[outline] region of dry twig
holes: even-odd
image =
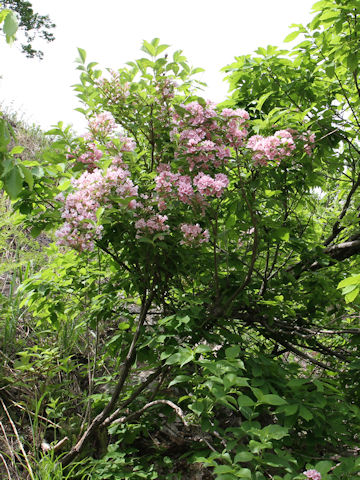
[[[0,397],[0,401],[5,412],[8,418],[15,435],[21,451],[24,457],[28,470],[31,480],[35,480],[35,478],[30,464],[29,459],[26,453],[23,445],[20,439],[18,432],[14,423],[7,409],[5,404],[1,398]]]

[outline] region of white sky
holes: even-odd
[[[34,123],[46,130],[61,120],[66,124],[71,123],[80,134],[86,127],[82,115],[74,110],[78,104],[71,85],[77,83],[79,73],[76,69],[77,46],[86,49],[88,61],[97,61],[103,69],[107,67],[119,68],[126,62],[144,56],[140,49],[143,39],[149,40],[159,36],[161,43],[170,44],[174,50],[182,49],[193,67],[203,67],[207,71],[197,77],[208,84],[208,90],[202,95],[217,102],[224,100],[228,89],[219,70],[233,61],[235,56],[252,53],[259,46],[275,45],[290,48],[292,44],[283,44],[282,40],[290,33],[289,26],[293,23],[307,24],[311,17],[310,12],[315,0],[180,0],[176,2],[169,0],[49,0],[32,0],[34,11],[43,14],[48,14],[57,26],[54,32],[56,40],[50,44],[42,42],[37,45],[45,52],[45,60],[26,59],[17,46],[9,47],[0,37],[0,102],[18,111],[28,123]]]

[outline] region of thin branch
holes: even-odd
[[[270,255],[270,249],[269,240],[267,243],[267,248],[265,266],[263,278],[261,286],[259,292],[259,296],[263,296],[265,292],[267,287],[268,275],[268,271]],[[274,256],[274,260],[273,265],[276,261],[277,253],[279,249],[279,244],[277,244],[276,251]]]
[[[18,432],[14,423],[2,399],[0,397],[0,401],[5,412],[8,418],[13,430],[17,440],[20,449],[24,457],[27,466],[28,472],[31,478],[31,480],[35,480],[35,479],[29,460],[19,436]]]
[[[285,340],[280,339],[282,340],[277,339],[277,341],[290,351],[296,355],[313,364],[323,369],[338,372],[338,370],[334,368],[329,366],[324,363],[313,358],[309,355],[304,352],[303,352],[292,345]]]
[[[360,329],[349,329],[331,330],[328,329],[324,330],[319,330],[315,333],[325,334],[327,335],[344,334],[352,334],[359,335],[360,333]]]
[[[14,406],[15,406],[23,410],[27,413],[35,416],[35,415],[40,419],[59,429],[63,428],[59,425],[44,417],[29,410],[28,410],[24,407],[18,403],[12,400],[10,400]]]
[[[0,422],[0,429],[1,429],[4,436],[5,442],[9,450],[9,456],[14,467],[16,466],[15,461],[15,459],[16,453],[15,453],[13,448],[9,441],[6,431],[1,421]]]
[[[247,205],[251,219],[254,230],[253,244],[252,249],[252,255],[248,272],[242,284],[237,288],[233,294],[226,303],[224,307],[225,313],[229,308],[234,300],[239,294],[249,283],[252,277],[252,273],[253,273],[257,256],[258,249],[259,239],[256,216],[251,204],[246,194],[245,190],[241,176],[239,171],[239,179],[241,194]]]
[[[212,225],[213,229],[213,236],[214,240],[213,247],[214,271],[215,290],[216,302],[217,303],[219,299],[219,283],[218,268],[217,247],[218,224],[218,206],[217,208],[215,218],[215,223]]]
[[[337,261],[341,261],[351,257],[352,256],[360,253],[360,238],[355,238],[357,239],[348,241],[335,245],[325,248],[322,253],[329,255],[331,259],[329,264],[333,264]],[[295,278],[298,279],[303,272],[307,270],[315,271],[326,266],[316,260],[312,261],[310,256],[310,261],[301,261],[291,266],[286,270],[291,273],[295,271]]]
[[[118,418],[121,412],[136,399],[145,388],[160,375],[163,370],[163,365],[156,370],[156,371],[149,375],[147,379],[137,388],[127,400],[122,403],[120,407],[113,412],[102,424],[104,427],[109,425],[117,418]]]
[[[328,246],[337,236],[343,229],[345,227],[340,227],[340,222],[341,220],[345,215],[347,211],[350,204],[352,198],[357,189],[360,185],[360,174],[359,174],[357,179],[354,183],[352,187],[347,196],[346,200],[344,204],[341,212],[338,218],[338,219],[333,226],[331,235],[324,241],[324,246]]]
[[[113,253],[108,249],[104,246],[99,243],[100,242],[95,242],[98,247],[99,248],[112,257],[116,262],[117,263],[131,273],[131,269],[123,262],[119,259],[117,255]]]
[[[334,74],[337,80],[345,98],[348,105],[354,117],[356,123],[359,128],[360,128],[360,124],[356,115],[353,107],[348,97],[341,81],[338,75],[337,74],[336,69],[334,69]],[[324,60],[326,60],[320,49],[319,51]]]
[[[5,467],[8,477],[9,480],[12,480],[9,469],[8,468],[7,464],[2,454],[0,452],[0,457]]]
[[[67,442],[70,439],[66,436],[54,445],[52,446],[44,442],[41,445],[41,447],[44,453],[52,452],[55,453],[61,448],[63,444]]]
[[[186,421],[185,416],[181,408],[175,404],[171,401],[163,399],[160,400],[157,400],[150,402],[143,407],[139,410],[125,417],[121,417],[113,421],[113,423],[127,423],[137,418],[146,410],[156,405],[164,404],[170,406],[181,420],[186,427],[189,425]]]

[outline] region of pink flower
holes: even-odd
[[[224,174],[216,174],[214,178],[201,172],[194,178],[194,184],[197,188],[200,194],[204,196],[214,195],[219,198],[227,187],[229,183],[228,177]]]
[[[321,480],[321,473],[314,469],[309,469],[311,470],[304,471],[303,473],[308,479],[315,480]]]
[[[204,230],[197,224],[182,224],[180,229],[183,233],[184,239],[179,243],[191,246],[195,246],[199,245],[203,243],[209,242],[210,235],[208,230]]]
[[[121,151],[126,152],[130,152],[134,151],[136,147],[136,143],[135,142],[132,138],[124,136],[125,135],[119,135],[119,140],[122,142]]]
[[[58,199],[64,202],[62,217],[66,220],[62,227],[55,233],[58,239],[58,244],[62,245],[66,245],[81,251],[87,250],[90,251],[94,250],[95,241],[101,239],[102,235],[103,225],[98,225],[96,213],[101,206],[107,208],[111,207],[114,201],[112,197],[117,197],[125,199],[130,197],[129,202],[129,208],[132,209],[136,206],[131,198],[137,196],[137,188],[129,177],[131,173],[126,169],[116,165],[111,165],[103,175],[99,169],[95,169],[92,173],[85,171],[77,180],[73,180],[74,191],[65,198],[60,196]]]
[[[291,155],[292,151],[296,148],[292,135],[288,130],[281,130],[276,132],[273,136],[263,137],[259,135],[254,135],[248,140],[247,147],[255,152],[253,156],[254,165],[267,165],[268,161],[274,161],[278,163],[286,157]]]
[[[112,115],[108,112],[104,112],[95,116],[95,118],[89,121],[89,128],[93,135],[97,135],[98,134],[102,136],[106,136],[112,132],[116,127],[115,120]]]
[[[156,233],[169,231],[170,227],[165,223],[169,218],[165,215],[161,215],[157,214],[152,216],[148,219],[141,218],[135,222],[135,227],[137,231],[136,238],[140,238],[144,235],[148,234],[152,235]],[[165,237],[161,236],[158,238],[161,240]]]
[[[103,152],[97,148],[96,144],[93,142],[91,142],[86,144],[86,151],[77,157],[77,161],[83,163],[87,165],[92,169],[95,168],[97,162],[102,158],[103,154]]]

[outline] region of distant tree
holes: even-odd
[[[34,11],[30,2],[21,0],[3,0],[0,4],[3,8],[10,9],[15,12],[18,18],[19,26],[19,32],[23,32],[25,37],[23,42],[21,45],[22,50],[28,58],[32,58],[36,57],[42,59],[43,57],[43,52],[35,48],[33,44],[36,37],[41,38],[49,42],[53,41],[55,38],[51,31],[55,27],[48,15],[41,15],[35,12]]]

